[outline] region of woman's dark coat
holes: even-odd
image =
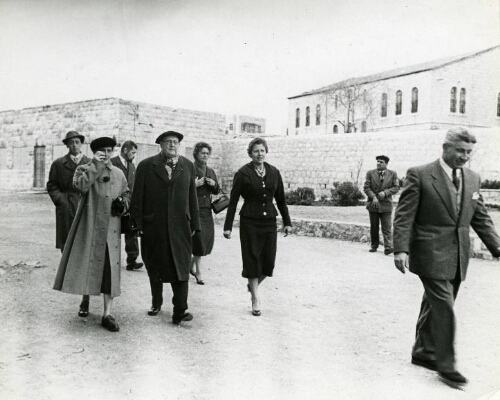
[[[197,232],[193,237],[193,255],[198,256],[205,256],[210,254],[213,248],[215,235],[214,230],[214,223],[211,206],[211,195],[219,193],[219,186],[215,172],[212,168],[207,166],[203,172],[195,161],[196,178],[201,178],[205,177],[210,178],[217,183],[213,187],[205,183],[202,185],[197,187],[197,196],[199,208],[201,232]]]
[[[177,165],[170,180],[159,154],[142,160],[137,167],[134,189],[131,206],[131,216],[135,221],[139,230],[143,232],[141,254],[149,273],[165,268],[175,268],[178,280],[183,281],[189,281],[189,272],[192,250],[192,233],[200,230],[200,224],[195,182],[196,173],[193,163],[184,157],[179,156]],[[164,249],[169,245],[175,266],[169,265],[169,258]]]
[[[89,163],[91,159],[83,155],[78,165],[74,163],[68,153],[66,155],[54,161],[51,166],[49,174],[49,178],[47,184],[47,191],[53,203],[56,207],[56,248],[63,249],[77,210],[79,200],[81,195],[73,186],[73,177],[77,166]]]
[[[278,169],[268,163],[264,163],[266,170],[266,186],[263,188],[262,179],[257,174],[251,162],[240,168],[235,174],[224,226],[224,230],[231,231],[236,209],[240,195],[245,200],[240,212],[240,216],[258,219],[266,219],[275,218],[278,214],[277,210],[273,203],[273,198],[276,198],[276,204],[282,216],[284,226],[291,226],[291,220],[286,202],[284,188],[282,178]]]

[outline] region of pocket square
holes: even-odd
[[[478,200],[480,196],[479,193],[480,192],[474,192],[472,195],[472,200]]]

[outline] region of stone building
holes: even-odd
[[[289,135],[307,135],[360,132],[385,131],[401,131],[446,129],[452,126],[482,127],[500,127],[500,45],[485,50],[397,69],[363,77],[353,78],[294,96],[289,97],[289,106],[288,129]]]
[[[27,190],[45,187],[49,170],[53,160],[67,153],[67,149],[61,141],[69,130],[76,130],[86,138],[83,148],[85,154],[90,155],[89,142],[95,138],[101,136],[115,137],[119,144],[126,140],[133,140],[139,145],[137,161],[157,153],[160,149],[154,142],[159,133],[168,130],[178,130],[185,134],[185,139],[181,142],[180,153],[192,159],[192,150],[195,143],[202,140],[212,144],[213,154],[210,163],[217,171],[221,163],[221,140],[231,136],[226,133],[226,116],[221,114],[166,107],[124,100],[117,98],[102,99],[6,111],[0,112],[0,190]],[[259,122],[259,126],[265,127],[265,120],[249,117],[231,116],[232,120],[242,124]],[[119,146],[114,151],[119,152]]]
[[[248,116],[234,115],[230,115],[226,117],[226,133],[232,136],[238,136],[242,135],[251,134],[266,135],[266,121],[264,118],[260,118]]]

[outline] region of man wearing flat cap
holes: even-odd
[[[161,146],[161,152],[140,162],[137,168],[131,207],[131,216],[135,220],[139,232],[142,236],[141,245],[141,252],[149,277],[153,302],[147,315],[154,316],[158,314],[163,303],[163,282],[170,282],[173,292],[173,311],[172,320],[174,324],[179,324],[183,321],[189,321],[194,317],[187,311],[188,285],[192,246],[192,235],[200,229],[200,225],[195,181],[196,173],[193,163],[186,158],[178,155],[179,145],[183,138],[183,134],[173,131],[167,131],[158,136],[155,142]]]
[[[384,155],[376,156],[377,168],[367,172],[363,189],[367,197],[367,208],[369,212],[371,245],[369,252],[376,252],[380,242],[379,227],[381,223],[384,246],[384,254],[388,255],[393,253],[392,224],[392,213],[393,207],[392,196],[398,193],[399,189],[399,180],[395,171],[388,170],[387,166],[390,158]]]
[[[52,163],[49,174],[49,178],[46,187],[49,195],[56,208],[56,248],[62,251],[77,209],[80,193],[76,191],[73,185],[73,176],[76,169],[79,165],[88,164],[91,160],[81,153],[81,146],[84,142],[85,138],[76,131],[69,131],[66,135],[62,142],[66,145],[69,151],[65,156],[57,159]]]

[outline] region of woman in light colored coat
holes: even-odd
[[[84,295],[79,315],[84,316],[88,315],[88,309],[89,305],[88,296],[104,294],[104,314],[102,320],[102,325],[111,331],[119,330],[118,324],[110,314],[113,298],[120,295],[120,282],[121,220],[120,215],[112,215],[112,202],[119,197],[123,200],[122,207],[118,212],[122,214],[128,209],[129,199],[129,192],[126,179],[122,171],[111,164],[110,160],[116,143],[113,138],[101,137],[91,142],[91,148],[94,153],[94,157],[90,163],[77,168],[73,180],[74,188],[83,194],[79,204],[77,212],[66,242],[53,289],[68,293]]]

